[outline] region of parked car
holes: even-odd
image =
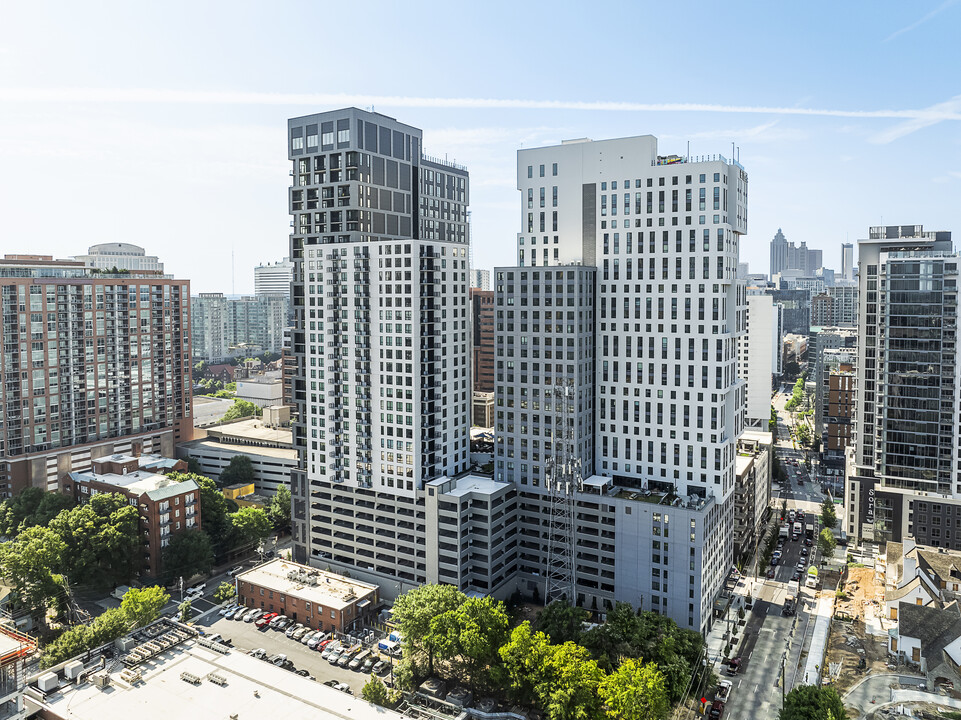
[[[289,638],[293,637],[294,633],[304,628],[304,624],[298,623],[293,625],[286,630],[285,635]]]
[[[289,622],[289,620],[286,616],[278,614],[270,623],[270,628],[277,630],[282,628],[280,627],[286,623],[284,622]]]
[[[378,660],[376,655],[370,654],[359,670],[364,673],[369,673],[374,665]]]
[[[244,571],[243,565],[238,565],[230,570],[227,574],[228,576],[233,577],[240,573]]]
[[[326,638],[326,633],[319,631],[308,640],[307,644],[310,649],[316,649]]]
[[[252,622],[260,617],[263,613],[263,609],[253,609],[244,616],[244,622]]]
[[[320,631],[312,630],[308,630],[300,639],[301,643],[309,646],[309,642],[315,637],[320,634]]]
[[[367,659],[371,657],[370,651],[362,651],[354,655],[348,664],[348,668],[353,671],[359,671]]]
[[[360,647],[355,645],[346,652],[341,655],[336,664],[341,667],[347,667],[350,662],[360,649]]]
[[[321,656],[325,660],[329,660],[331,655],[341,646],[340,642],[336,640],[332,640],[323,650]]]
[[[809,551],[807,547],[802,547],[800,551],[801,558],[802,557],[807,557],[809,553]]]
[[[258,659],[266,659],[267,655],[266,649],[261,648],[253,650],[248,653],[249,655]]]
[[[269,625],[270,622],[276,617],[277,613],[268,613],[258,618],[255,623],[256,627],[262,629]]]
[[[234,606],[236,607],[228,608],[223,614],[225,619],[233,619],[234,615],[238,613],[245,608],[242,606]]]
[[[383,674],[387,672],[389,668],[389,663],[384,660],[379,660],[373,665],[372,672],[375,675],[379,675]]]
[[[797,571],[796,571],[792,574],[791,581],[799,581],[801,577],[801,574]]]
[[[237,603],[233,602],[225,606],[219,611],[219,615],[226,616],[228,612],[237,608],[238,607]]]
[[[335,641],[331,638],[327,638],[317,643],[315,648],[317,651],[322,653],[330,644]]]
[[[334,686],[335,689],[352,695],[353,693],[349,686],[345,683],[339,683]]]
[[[277,654],[270,658],[270,662],[276,666],[281,667],[287,660],[287,656],[283,654]]]
[[[305,634],[309,632],[309,628],[305,626],[302,626],[296,630],[291,636],[294,641],[300,641]]]
[[[339,661],[344,650],[345,649],[341,647],[336,647],[325,659],[333,665],[336,665]]]

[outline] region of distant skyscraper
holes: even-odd
[[[294,263],[285,257],[283,261],[256,266],[254,269],[255,295],[283,295],[289,298],[291,283],[293,277]]]
[[[153,272],[96,273],[79,261],[63,261],[40,255],[9,255],[0,261],[0,312],[3,343],[0,347],[0,366],[3,370],[2,405],[4,411],[0,428],[0,494],[11,495],[29,486],[56,489],[66,472],[90,470],[91,459],[117,452],[158,452],[172,458],[176,442],[192,439],[189,281],[170,279]]]
[[[191,299],[192,315],[192,356],[197,359],[210,360],[222,359],[233,355],[244,346],[251,347],[247,354],[265,352],[281,353],[283,349],[284,328],[288,326],[289,299],[281,295],[246,296],[239,298],[227,298],[221,293],[202,293]]]
[[[900,541],[908,535],[921,544],[961,549],[961,532],[952,520],[961,514],[961,479],[959,447],[959,367],[957,336],[959,257],[953,250],[950,232],[924,232],[922,226],[872,227],[868,239],[859,241],[859,302],[856,374],[856,442],[854,455],[848,457],[845,518],[841,522],[849,536],[882,541]]]
[[[842,255],[842,278],[849,280],[854,280],[854,247],[852,243],[842,243],[841,247]]]
[[[491,287],[490,283],[491,279],[490,270],[476,269],[472,268],[469,273],[469,283],[471,288],[476,288],[480,290],[489,291]]]
[[[481,290],[471,287],[470,292],[472,321],[471,326],[473,339],[472,362],[473,392],[494,393],[494,382],[494,292],[487,290]]]
[[[86,255],[75,256],[73,259],[84,263],[87,267],[105,270],[116,268],[120,270],[135,271],[151,271],[163,273],[164,267],[157,256],[146,256],[144,248],[133,244],[117,242],[100,244],[89,247]]]
[[[799,246],[792,242],[788,242],[780,227],[770,244],[770,256],[771,278],[783,271],[795,270],[800,272],[802,277],[814,277],[816,270],[822,266],[822,251],[808,248],[805,242],[801,242]]]

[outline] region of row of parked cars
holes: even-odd
[[[272,612],[265,613],[262,609],[252,609],[233,603],[221,609],[220,613],[224,618],[256,623],[256,627],[263,630],[271,629],[284,632],[287,637],[321,653],[321,658],[339,666],[364,673],[371,672],[378,675],[385,675],[390,669],[389,663],[381,659],[374,650],[365,650],[361,642],[346,643],[333,638],[331,633],[312,629],[285,616]]]

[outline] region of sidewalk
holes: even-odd
[[[823,666],[833,610],[833,599],[829,597],[821,597],[817,602],[814,618],[815,621],[803,677],[803,684],[820,684],[820,672]]]

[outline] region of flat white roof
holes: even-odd
[[[262,587],[266,587],[285,595],[292,595],[329,608],[339,609],[347,607],[378,589],[377,586],[282,559],[276,558],[237,575],[238,582],[247,582]],[[312,584],[311,580],[316,580],[316,584]],[[296,576],[290,575],[296,572]]]
[[[458,479],[455,486],[446,494],[450,496],[460,497],[469,493],[474,492],[490,495],[497,493],[507,487],[507,483],[497,482],[492,477],[477,475],[467,475]]]
[[[401,714],[371,704],[359,697],[361,675],[352,690],[359,696],[352,696],[233,650],[224,655],[205,648],[189,640],[140,665],[143,680],[132,687],[121,679],[121,668],[112,673],[110,685],[102,690],[89,681],[79,686],[69,685],[48,696],[42,704],[58,716],[70,720],[171,720],[218,720],[236,716],[240,720],[259,720],[266,717],[287,720],[313,720],[320,718],[351,720],[401,720]],[[222,687],[206,678],[212,671],[223,677],[227,683]],[[188,672],[202,679],[198,685],[181,679],[182,672]]]
[[[603,487],[613,482],[611,478],[598,475],[592,475],[582,481],[584,485],[595,487]]]
[[[759,442],[763,444],[773,444],[773,434],[770,432],[760,430],[746,429],[742,433],[740,437],[742,439]]]
[[[749,456],[737,455],[735,458],[735,471],[738,476],[742,474],[753,462],[754,456]]]

